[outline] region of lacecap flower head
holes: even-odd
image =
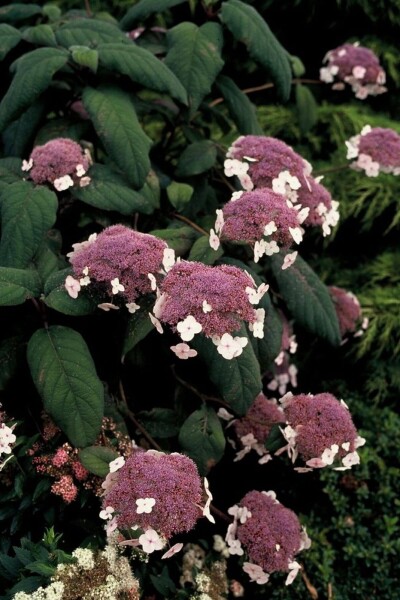
[[[22,166],[22,170],[29,173],[29,177],[34,183],[39,184],[49,183],[58,191],[63,191],[75,185],[83,187],[90,183],[90,178],[86,175],[91,163],[91,158],[88,150],[83,150],[78,143],[68,138],[56,138],[40,146],[36,146],[33,150],[28,161],[24,160]]]
[[[332,88],[338,90],[344,89],[347,83],[355,94],[357,99],[364,99],[369,95],[377,95],[387,91],[385,86],[386,76],[385,72],[381,66],[378,58],[373,51],[368,48],[360,46],[356,43],[354,44],[346,43],[328,52],[324,58],[323,62],[328,64],[320,69],[320,80],[326,83],[333,83]]]
[[[342,464],[334,468],[338,470],[345,470],[361,461],[356,450],[365,443],[365,439],[359,437],[346,404],[329,393],[293,395],[289,392],[280,400],[286,420],[286,426],[281,430],[288,444],[286,448],[294,463],[299,454],[308,467],[297,469],[303,471],[335,464]]]
[[[387,128],[372,128],[367,124],[358,135],[354,136],[345,142],[347,147],[347,159],[354,159],[350,166],[354,169],[359,171],[363,170],[367,176],[373,177],[378,176],[380,172],[396,175],[400,175],[400,135],[394,130]]]
[[[311,543],[305,531],[294,512],[279,503],[274,492],[262,492],[254,490],[247,493],[238,504],[228,509],[228,513],[234,516],[234,521],[228,528],[226,539],[228,546],[237,554],[242,555],[246,552],[249,562],[244,562],[243,569],[255,583],[263,584],[267,582],[271,573],[276,572],[289,572],[285,585],[291,584],[300,569],[300,565],[296,562],[295,557],[300,551],[309,547]]]
[[[262,330],[265,314],[258,313],[254,308],[269,287],[264,283],[257,289],[254,282],[246,272],[234,266],[227,265],[209,266],[199,262],[180,261],[171,268],[160,285],[159,294],[153,310],[155,318],[160,322],[169,324],[180,336],[184,342],[190,341],[200,332],[206,336],[212,338],[219,352],[226,358],[233,358],[241,353],[248,338],[236,338],[230,335],[239,329],[244,321],[254,325],[253,335],[263,337]]]
[[[313,178],[311,175],[307,178],[308,186],[302,186],[298,191],[298,196],[297,201],[301,206],[303,211],[308,208],[308,212],[302,224],[307,227],[321,227],[324,236],[330,235],[333,229],[337,224],[339,220],[339,202],[333,200],[330,193],[320,182],[322,177]]]
[[[92,234],[87,241],[73,245],[73,251],[68,254],[74,273],[75,279],[67,276],[66,287],[68,292],[72,297],[76,297],[83,286],[95,284],[108,294],[110,298],[121,297],[128,303],[128,310],[139,296],[150,293],[155,290],[157,274],[162,270],[165,253],[168,249],[164,241],[152,235],[138,232],[122,225],[114,225],[105,229],[98,235]]]
[[[353,293],[341,288],[334,286],[330,286],[328,289],[334,304],[339,325],[340,332],[342,339],[346,339],[349,334],[352,334],[358,337],[358,336],[362,335],[363,331],[368,325],[367,320],[362,318],[362,312],[360,304],[357,298]]]

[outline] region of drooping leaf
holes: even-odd
[[[143,131],[140,125],[132,102],[127,94],[115,87],[103,87],[95,89],[87,86],[83,92],[82,98],[84,105],[90,116],[97,134],[109,154],[130,182],[138,189],[143,186],[150,169],[149,153],[151,141]]]
[[[240,133],[244,135],[261,135],[264,133],[258,120],[256,112],[255,105],[251,102],[246,94],[245,95],[230,77],[220,75],[217,79],[216,83],[225,101],[231,116]]]
[[[208,471],[222,458],[225,448],[225,439],[222,427],[220,421],[213,408],[203,405],[202,407],[191,414],[182,425],[179,435],[179,442],[182,448],[183,452],[195,461],[199,471],[200,475],[207,475]]]
[[[56,194],[43,186],[34,186],[27,182],[21,181],[10,185],[2,191],[0,198],[1,205],[2,233],[0,244],[0,264],[9,267],[23,268],[27,266],[37,251],[47,231],[55,224],[58,205]]]
[[[173,181],[166,189],[168,198],[171,203],[178,212],[182,211],[186,206],[189,202],[193,194],[194,188],[189,185],[184,183],[180,183]]]
[[[40,46],[46,46],[57,47],[57,41],[53,30],[51,26],[47,24],[40,24],[35,26],[27,28],[23,32],[23,39],[28,42]]]
[[[301,84],[297,84],[295,93],[296,97],[296,107],[301,133],[303,134],[307,133],[314,126],[318,119],[318,107],[314,96],[309,88]]]
[[[167,242],[169,247],[175,250],[176,256],[181,256],[187,252],[192,246],[194,241],[198,236],[195,230],[187,226],[182,227],[165,229],[161,230],[154,230],[149,233],[164,240]]]
[[[120,22],[121,28],[126,31],[130,29],[139,21],[146,19],[149,15],[162,12],[167,9],[187,1],[185,0],[141,0],[130,8]]]
[[[89,68],[92,72],[96,73],[97,71],[99,59],[98,51],[93,49],[86,46],[74,45],[69,48],[72,57],[75,63],[83,67]]]
[[[116,211],[124,215],[130,215],[136,212],[146,214],[151,214],[155,208],[140,191],[133,190],[122,176],[105,165],[95,164],[90,169],[89,174],[91,178],[90,184],[82,188],[77,188],[73,190],[74,196],[85,203],[100,209],[110,211]]]
[[[202,236],[196,240],[191,249],[189,255],[188,260],[201,262],[205,264],[210,265],[214,264],[223,254],[223,250],[221,246],[215,251],[210,247],[209,240],[209,236]]]
[[[42,7],[37,4],[31,3],[27,4],[15,2],[5,6],[0,7],[0,22],[12,23],[27,19],[31,17],[42,13]]]
[[[318,276],[301,257],[297,256],[295,263],[288,269],[282,271],[283,257],[279,254],[271,257],[271,261],[273,272],[279,287],[279,291],[287,305],[291,314],[300,325],[317,336],[324,339],[334,346],[339,345],[341,340],[337,316],[328,289]]]
[[[109,472],[109,463],[117,458],[119,455],[116,451],[111,448],[103,446],[90,446],[80,450],[78,456],[81,463],[90,473],[105,478]]]
[[[30,148],[39,123],[45,111],[45,107],[42,102],[38,101],[30,106],[19,118],[11,123],[3,132],[4,150],[7,155],[15,157],[26,157]],[[21,175],[24,174],[21,170]]]
[[[173,409],[165,408],[154,408],[149,411],[142,411],[137,415],[140,421],[151,436],[162,439],[176,436],[179,432],[179,427],[177,415]]]
[[[180,177],[186,177],[200,174],[210,169],[215,165],[217,157],[217,150],[215,145],[212,141],[204,140],[199,142],[195,142],[187,146],[179,158],[176,173]]]
[[[100,64],[112,72],[116,72],[126,75],[133,81],[153,90],[169,93],[172,97],[176,98],[187,105],[187,94],[185,89],[175,74],[160,60],[147,50],[133,44],[129,45],[125,44],[117,43],[115,44],[107,44],[101,45],[98,49]]]
[[[246,346],[238,357],[228,360],[224,358],[218,353],[217,348],[211,340],[203,336],[197,335],[191,343],[191,344],[197,351],[200,357],[205,363],[208,369],[207,373],[210,379],[218,389],[223,398],[239,416],[244,415],[262,389],[260,368],[250,341]],[[248,337],[244,325],[236,335],[242,337]]]
[[[53,76],[67,63],[68,57],[68,53],[62,50],[54,48],[38,48],[20,58],[14,63],[16,71],[10,87],[4,96],[0,104],[0,132],[12,121],[16,119],[50,86]]]
[[[129,316],[123,347],[123,357],[131,350],[155,328],[150,320],[148,312],[152,309],[150,305],[148,307],[144,307]]]
[[[168,31],[167,38],[169,49],[164,63],[171,69],[182,83],[188,94],[189,100],[190,114],[193,115],[199,106],[205,95],[209,93],[214,82],[224,63],[220,55],[219,41],[222,37],[222,33],[218,24],[209,22],[199,28],[193,23],[183,22]]]
[[[291,84],[291,68],[287,53],[256,9],[240,0],[230,0],[222,3],[220,18],[232,33],[236,40],[243,42],[246,46],[250,56],[267,70],[276,85],[278,93],[282,101],[289,99]]]
[[[130,44],[132,43],[117,26],[109,22],[103,20],[91,18],[92,19],[82,19],[72,20],[56,30],[56,37],[58,44],[66,48],[76,45],[79,46],[87,46],[91,48],[97,48],[100,44],[116,42]]]
[[[103,386],[97,375],[92,358],[85,342],[79,333],[67,327],[59,326],[52,326],[47,329],[40,329],[35,332],[28,343],[27,357],[32,377],[38,391],[43,400],[45,409],[67,436],[72,445],[79,447],[85,447],[93,443],[100,432],[104,406],[104,391]]]
[[[5,56],[18,44],[22,37],[20,32],[16,29],[8,24],[2,23],[0,26],[0,61],[4,60]]]
[[[64,314],[75,316],[79,316],[91,314],[95,310],[98,303],[94,297],[92,297],[86,289],[81,290],[76,299],[70,297],[65,287],[65,281],[67,276],[72,274],[71,268],[68,268],[51,274],[45,283],[44,296],[43,300],[47,306]]]
[[[3,267],[0,267],[0,306],[10,306],[22,304],[29,298],[39,297],[41,291],[41,284],[39,276],[37,272],[33,270],[27,270]]]

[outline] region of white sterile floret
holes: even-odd
[[[109,471],[110,473],[114,473],[124,466],[125,462],[125,458],[122,456],[120,456],[115,459],[109,463]]]
[[[242,353],[243,349],[248,343],[248,339],[245,337],[237,337],[233,338],[229,333],[225,333],[217,342],[217,350],[225,359],[229,360],[234,358],[238,356]]]
[[[150,280],[151,288],[152,291],[156,291],[157,287],[157,284],[155,276],[152,273],[148,273],[148,279]]]
[[[212,249],[216,251],[219,247],[220,245],[220,241],[218,236],[215,232],[214,229],[210,229],[209,240],[209,244]]]
[[[296,250],[295,252],[288,254],[287,253],[284,259],[283,264],[281,268],[282,270],[286,270],[288,268],[293,265],[297,257],[298,253]]]
[[[32,168],[33,164],[33,160],[31,159],[29,159],[29,161],[24,160],[22,161],[22,165],[21,170],[26,172],[30,170]]]
[[[205,300],[204,300],[202,305],[202,309],[204,313],[207,313],[212,311],[212,306]]]
[[[215,520],[210,511],[211,502],[213,498],[213,497],[209,488],[209,484],[207,478],[204,478],[204,488],[207,496],[207,500],[203,508],[203,516],[205,516],[210,522],[215,523]]]
[[[151,321],[155,328],[157,329],[158,333],[163,334],[163,329],[161,323],[158,318],[153,315],[153,314],[149,312],[148,314]]]
[[[256,320],[252,323],[249,324],[249,328],[253,333],[254,338],[264,339],[264,331],[265,313],[265,309],[261,308],[257,308],[259,309],[255,309],[255,314]]]
[[[243,194],[245,192],[241,191],[235,191],[237,192],[233,192],[231,197],[231,201],[235,201],[239,199]]]
[[[83,165],[82,164],[78,164],[75,169],[76,173],[76,174],[78,177],[82,177],[86,172],[86,171]]]
[[[269,223],[265,225],[264,230],[264,235],[267,236],[268,236],[277,231],[277,229],[276,225],[274,221],[270,221]]]
[[[128,311],[130,314],[134,314],[136,311],[140,309],[140,305],[139,305],[134,302],[130,302],[132,303],[126,303],[125,305],[128,310]]]
[[[183,543],[177,543],[173,546],[166,552],[161,556],[161,559],[166,559],[171,557],[180,551],[183,547]]]
[[[66,277],[66,278],[64,286],[68,294],[71,298],[76,299],[78,296],[79,291],[81,290],[81,285],[79,281],[74,278],[70,275]]]
[[[63,191],[73,186],[74,184],[73,180],[72,179],[69,175],[65,175],[65,176],[55,179],[53,183],[54,186],[57,191]]]
[[[125,291],[125,287],[119,282],[119,278],[115,278],[110,282],[112,287],[112,294],[115,295],[119,293],[121,290],[121,292]]]
[[[289,226],[289,231],[294,241],[298,244],[300,244],[303,238],[303,231],[300,227],[290,228]]]
[[[196,321],[195,317],[188,315],[185,319],[177,324],[177,330],[180,336],[183,341],[191,341],[194,337],[194,336],[202,331],[202,325]]]
[[[156,550],[161,550],[164,545],[163,541],[155,530],[150,528],[143,533],[139,538],[139,542],[142,546],[143,551],[149,554]]]
[[[154,506],[156,502],[157,501],[153,498],[145,497],[147,498],[140,498],[135,501],[137,506],[136,510],[137,514],[141,514],[144,513],[148,514],[151,513]]]
[[[179,359],[186,360],[193,357],[197,356],[197,351],[191,348],[185,343],[180,343],[178,344],[169,348],[176,354],[176,355]]]
[[[119,310],[119,307],[111,303],[105,302],[107,303],[102,303],[97,305],[97,307],[104,311],[108,312],[111,310]]]
[[[165,248],[163,252],[163,259],[162,263],[165,270],[167,272],[174,266],[175,262],[175,253],[174,249],[169,248]]]
[[[329,465],[333,464],[335,458],[339,450],[339,446],[337,444],[333,444],[330,448],[326,448],[323,452],[321,456],[321,460],[326,464],[324,465]]]
[[[262,585],[268,582],[269,576],[268,574],[264,572],[262,568],[258,565],[244,561],[243,566],[243,571],[249,575],[251,581],[255,582],[260,585]]]
[[[224,223],[223,211],[219,209],[216,210],[217,217],[215,223],[215,231],[217,234],[220,233],[223,227]]]
[[[302,566],[298,563],[299,562],[293,561],[288,563],[289,573],[285,582],[285,585],[289,585],[293,582]]]

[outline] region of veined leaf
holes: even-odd
[[[284,101],[289,98],[291,85],[291,68],[287,53],[256,9],[240,0],[229,0],[222,4],[220,18],[232,33],[235,38],[245,44],[251,57],[266,69],[271,76],[276,85],[280,98]]]
[[[27,4],[15,2],[13,2],[8,5],[0,7],[0,22],[4,22],[11,23],[27,19],[35,15],[42,14],[42,7],[36,4],[31,3]]]
[[[119,455],[116,451],[111,448],[102,446],[90,446],[79,451],[78,457],[83,466],[90,472],[100,477],[105,478],[109,472],[109,463],[118,457]]]
[[[208,369],[208,375],[210,379],[215,385],[224,399],[239,416],[244,415],[262,389],[260,367],[250,342],[243,350],[242,354],[237,357],[230,360],[225,359],[218,353],[217,348],[212,341],[204,336],[197,335],[190,344],[198,351],[199,356],[205,363]],[[236,335],[242,337],[248,337],[244,325]]]
[[[339,345],[341,340],[338,322],[334,306],[328,290],[325,285],[311,268],[301,257],[297,256],[295,263],[288,269],[282,271],[283,257],[279,254],[271,257],[271,261],[273,272],[278,284],[280,293],[285,301],[290,312],[297,322],[306,329],[317,336],[324,339],[334,346]]]
[[[173,409],[156,407],[149,411],[142,411],[137,415],[140,421],[151,436],[162,439],[176,436],[179,432],[178,417],[177,413]]]
[[[132,43],[116,25],[102,20],[92,19],[82,19],[71,21],[60,27],[56,32],[56,37],[58,44],[66,48],[76,45],[81,46],[87,46],[91,48],[97,48],[100,44],[112,42],[117,42],[130,44]]]
[[[2,61],[5,57],[19,42],[22,38],[21,33],[16,29],[8,24],[2,23],[0,26],[0,61]]]
[[[4,267],[0,267],[0,306],[10,306],[22,304],[29,298],[39,297],[41,291],[41,284],[39,276],[36,271],[11,268]]]
[[[68,58],[68,53],[62,50],[51,48],[39,48],[23,56],[13,63],[16,72],[9,88],[2,100],[0,104],[0,132],[12,121],[18,118],[49,86],[55,73],[61,69],[67,62]]]
[[[51,274],[45,283],[44,296],[44,301],[46,305],[61,313],[73,316],[80,316],[90,314],[95,310],[98,302],[90,295],[86,289],[81,290],[81,291],[76,299],[70,297],[65,287],[65,281],[67,276],[72,274],[72,270],[68,268]]]
[[[183,177],[191,176],[200,174],[210,169],[215,165],[217,157],[217,152],[215,144],[212,141],[204,140],[199,142],[195,142],[187,146],[179,158],[176,173],[178,176]]]
[[[174,73],[162,62],[150,52],[133,44],[130,45],[119,43],[101,45],[98,49],[100,64],[112,72],[117,72],[128,76],[131,80],[140,84],[147,88],[161,92],[165,92],[187,105],[187,94],[185,89]]]
[[[47,24],[40,24],[33,27],[30,27],[24,30],[23,35],[23,39],[28,42],[40,46],[49,46],[56,47],[57,43],[55,35],[53,30],[51,26]]]
[[[5,153],[9,156],[18,157],[16,156],[24,157],[27,155],[30,148],[39,123],[44,113],[46,108],[42,102],[38,101],[30,106],[19,118],[11,123],[3,132],[4,148]],[[20,171],[22,177],[24,173]]]
[[[42,186],[34,186],[24,180],[10,185],[3,190],[0,198],[2,223],[2,235],[0,243],[0,263],[4,266],[22,268],[26,267],[37,251],[45,234],[55,223],[58,203],[55,193]]]
[[[98,378],[92,358],[85,342],[79,333],[69,328],[61,326],[52,326],[47,329],[40,329],[35,332],[28,343],[27,356],[33,380],[38,391],[43,400],[45,409],[64,432],[74,447],[85,447],[93,443],[100,432],[104,406],[104,391],[102,383]]]
[[[98,51],[88,47],[89,46],[81,46],[72,46],[69,48],[72,57],[75,63],[83,67],[87,67],[88,68],[95,73],[97,72],[99,56],[98,55]]]
[[[151,309],[151,306],[142,308],[129,316],[123,347],[123,355],[122,362],[126,354],[131,350],[155,328],[149,318],[149,313]]]
[[[222,37],[222,31],[218,24],[210,23],[197,27],[194,23],[184,22],[171,29],[167,34],[167,39],[169,50],[165,59],[165,63],[176,75],[188,93],[189,99],[190,115],[194,114],[206,94],[210,92],[212,86],[224,63],[220,55],[219,41]]]
[[[223,96],[231,116],[241,134],[248,135],[262,135],[263,131],[258,121],[255,106],[249,99],[240,89],[233,80],[225,76],[219,76],[216,81],[217,86]]]
[[[106,150],[130,182],[138,189],[143,186],[150,169],[149,153],[151,141],[143,131],[138,121],[134,107],[129,96],[117,88],[111,87],[92,88],[88,87],[84,89],[82,98],[84,105],[90,116],[97,133]]]
[[[202,236],[197,239],[193,245],[190,251],[189,255],[188,260],[201,262],[207,265],[213,265],[223,254],[223,250],[221,245],[216,251],[210,247],[209,240],[209,236]]]
[[[162,12],[176,5],[186,2],[186,0],[141,0],[130,8],[126,14],[122,19],[120,23],[122,29],[127,30],[133,27],[136,22],[146,19],[149,15]]]
[[[185,454],[186,454],[196,462],[200,475],[207,475],[208,471],[222,458],[225,448],[225,439],[222,427],[220,421],[213,408],[203,405],[200,409],[193,412],[182,425],[179,435],[179,442]]]
[[[164,240],[167,242],[169,247],[175,250],[176,255],[180,256],[186,253],[190,249],[198,235],[194,229],[185,225],[184,227],[164,229],[162,230],[154,230],[149,233]]]
[[[296,104],[296,108],[301,132],[305,134],[314,126],[318,119],[318,106],[313,94],[309,88],[301,84],[296,84],[295,88]]]
[[[6,158],[0,159],[0,207],[1,205],[1,193],[3,189],[8,188],[8,184],[19,182],[21,181],[23,173],[21,169],[22,161],[17,158],[12,157],[10,158]]]
[[[177,211],[182,211],[186,207],[190,200],[193,194],[194,188],[187,184],[173,181],[166,189],[168,198],[171,203]]]

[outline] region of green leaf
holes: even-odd
[[[273,454],[278,450],[285,446],[287,442],[283,436],[279,424],[274,424],[271,429],[265,441],[265,446],[268,451]]]
[[[179,442],[185,454],[186,454],[196,462],[200,475],[207,475],[208,471],[222,458],[225,448],[225,439],[222,427],[220,421],[213,408],[203,405],[202,407],[191,414],[182,425],[179,435]]]
[[[300,127],[301,133],[304,134],[308,132],[314,126],[318,119],[318,106],[314,97],[314,96],[309,88],[301,84],[297,84],[295,87],[296,105],[296,109]]]
[[[215,79],[222,68],[224,63],[220,56],[219,39],[223,37],[219,24],[209,22],[198,28],[194,23],[184,22],[169,30],[167,34],[167,39],[169,50],[165,59],[165,63],[175,74],[182,83],[188,94],[189,100],[190,113],[192,117],[206,94],[210,92]]]
[[[22,37],[19,31],[13,27],[7,24],[0,24],[0,61],[4,60],[5,56],[18,44]]]
[[[282,321],[277,311],[274,307],[268,294],[265,294],[258,305],[254,308],[263,308],[265,311],[264,334],[264,339],[255,338],[251,333],[250,336],[251,342],[256,356],[260,365],[261,372],[265,372],[271,365],[280,352],[281,346],[283,327]]]
[[[59,257],[54,253],[52,249],[48,239],[45,239],[42,243],[37,252],[33,261],[36,268],[40,277],[43,282],[47,280],[54,272],[59,270]]]
[[[244,135],[263,135],[263,130],[260,125],[257,116],[255,105],[249,100],[247,95],[243,93],[233,80],[228,77],[220,75],[216,81],[216,83],[226,103],[230,114],[240,133]]]
[[[39,561],[35,561],[26,566],[27,570],[47,577],[51,577],[54,573],[55,569],[55,566],[51,566],[50,564]]]
[[[109,472],[109,463],[117,458],[119,455],[116,451],[111,448],[102,446],[90,446],[79,451],[78,457],[83,466],[90,472],[100,477],[106,477]]]
[[[142,411],[137,415],[140,421],[151,436],[162,439],[176,436],[179,432],[179,426],[176,412],[174,410],[167,408],[154,408],[150,411]]]
[[[143,20],[152,14],[162,12],[170,8],[187,1],[185,0],[141,0],[130,8],[126,14],[122,19],[120,23],[122,29],[126,31],[132,28],[136,22]]]
[[[215,144],[207,139],[199,142],[195,142],[187,146],[180,156],[178,162],[176,171],[176,175],[180,177],[186,177],[200,174],[212,168],[215,164],[217,159],[217,150]]]
[[[30,577],[25,577],[12,587],[9,591],[10,597],[14,597],[18,592],[24,592],[30,594],[36,591],[40,586],[43,582],[43,578],[36,576],[28,576]]]
[[[185,225],[184,227],[164,229],[162,230],[154,230],[149,233],[164,240],[167,242],[169,247],[175,250],[176,256],[181,256],[187,252],[190,249],[198,235],[194,229]]]
[[[42,7],[36,4],[28,3],[30,4],[25,4],[16,2],[2,7],[0,7],[0,22],[14,22],[24,20],[36,15],[42,14]]]
[[[17,157],[23,157],[28,155],[38,126],[42,118],[46,108],[42,102],[38,101],[30,106],[19,118],[11,123],[3,132],[4,151],[7,155]],[[25,174],[20,170],[21,175]]]
[[[97,72],[99,57],[98,51],[85,46],[74,45],[69,48],[72,57],[75,63],[83,67],[87,67],[88,68],[95,73]]]
[[[87,204],[103,210],[112,211],[116,211],[124,215],[130,215],[136,212],[144,214],[151,214],[155,207],[151,203],[144,195],[141,190],[137,191],[133,190],[122,176],[105,165],[95,164],[90,169],[89,174],[91,178],[90,184],[82,188],[75,187],[73,191],[75,197]]]
[[[61,326],[52,326],[47,329],[42,329],[35,331],[28,344],[27,356],[33,380],[38,391],[43,400],[45,409],[64,432],[73,446],[78,447],[86,447],[94,442],[101,429],[104,405],[104,391],[103,386],[97,375],[92,358],[85,342],[79,333],[69,328]]]
[[[168,198],[171,204],[180,212],[186,207],[190,200],[193,194],[194,188],[189,185],[184,183],[180,183],[173,181],[166,189]]]
[[[39,48],[21,57],[14,64],[16,71],[14,77],[8,90],[4,96],[0,104],[0,132],[12,121],[16,119],[50,86],[53,76],[67,63],[68,55],[65,51],[53,48]]]
[[[296,56],[288,54],[288,58],[290,62],[292,70],[293,73],[295,77],[302,77],[305,73],[306,70],[304,65],[300,58]]]
[[[155,328],[151,322],[148,314],[151,308],[151,306],[138,310],[129,317],[123,347],[123,357],[131,350]]]
[[[292,315],[299,324],[317,336],[324,339],[334,346],[339,346],[341,339],[338,322],[334,306],[328,290],[325,285],[311,268],[301,257],[297,256],[295,263],[288,269],[282,271],[283,258],[281,254],[271,257],[272,270],[279,287],[279,291]]]
[[[28,265],[38,249],[46,232],[55,224],[57,213],[58,203],[56,194],[43,186],[34,186],[29,183],[22,181],[9,185],[0,195],[2,226],[2,237],[0,243],[0,263],[4,266],[10,267],[23,268]]]
[[[152,170],[150,170],[146,178],[145,184],[139,191],[140,194],[144,196],[147,201],[148,205],[152,207],[151,212],[160,207],[160,182],[156,173]],[[141,212],[145,212],[144,210]]]
[[[51,26],[47,24],[40,24],[26,29],[25,29],[22,36],[24,40],[32,44],[40,46],[46,46],[57,47],[57,41],[53,30]]]
[[[277,88],[278,94],[283,102],[289,98],[291,86],[291,68],[287,53],[272,32],[267,24],[255,8],[239,0],[229,0],[222,4],[220,17],[222,21],[228,28],[236,39],[244,43],[251,57],[266,69],[272,78]]]
[[[0,390],[4,390],[8,382],[14,375],[16,371],[18,363],[18,351],[21,345],[22,340],[21,336],[15,336],[0,341]]]
[[[188,101],[186,90],[173,72],[160,60],[147,50],[133,44],[129,45],[119,43],[117,44],[108,44],[102,45],[98,48],[100,64],[112,72],[120,73],[129,77],[133,82],[138,83],[147,88],[161,92],[169,93],[172,97],[176,98],[186,105]]]
[[[209,242],[209,236],[202,236],[196,240],[191,249],[189,255],[188,260],[201,262],[207,265],[211,265],[215,263],[223,254],[223,250],[221,246],[216,251],[211,248]]]
[[[17,158],[4,158],[0,160],[0,206],[1,204],[1,195],[4,189],[8,189],[8,184],[9,184],[21,181],[23,172],[21,171],[21,167],[22,161]]]
[[[81,316],[91,314],[96,308],[98,302],[89,293],[86,288],[81,291],[76,299],[70,297],[65,288],[65,280],[67,276],[72,274],[72,270],[68,268],[56,272],[50,275],[45,284],[44,295],[43,299],[46,305],[55,310],[66,315],[77,316]]]
[[[96,89],[88,87],[83,90],[82,98],[84,105],[90,116],[97,134],[110,156],[132,184],[138,189],[143,186],[150,169],[149,153],[151,141],[143,131],[140,125],[130,96],[117,88],[109,87],[103,87]]]
[[[191,344],[197,351],[200,357],[205,363],[208,369],[208,375],[210,379],[215,385],[224,399],[239,416],[244,415],[262,389],[260,367],[250,342],[243,350],[242,354],[235,358],[230,360],[225,359],[218,353],[217,348],[212,341],[204,336],[197,335],[191,343]],[[242,337],[247,337],[246,331],[243,325],[241,329],[236,335]]]
[[[120,42],[128,44],[132,43],[116,25],[102,20],[90,18],[92,19],[81,19],[73,20],[59,28],[56,32],[56,36],[58,44],[66,48],[76,45],[81,46],[87,46],[91,48],[97,48],[100,44],[114,42]]]
[[[36,271],[11,268],[4,267],[0,267],[0,306],[12,306],[22,304],[29,298],[39,297],[41,291],[41,284],[39,276]]]

